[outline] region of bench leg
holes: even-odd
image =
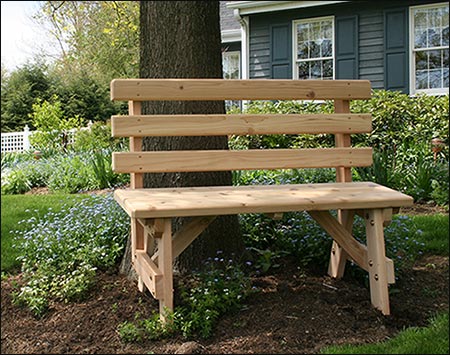
[[[166,322],[168,321],[168,312],[173,312],[174,307],[173,302],[173,266],[172,243],[172,232],[171,219],[167,218],[163,220],[163,232],[160,237],[156,239],[158,243],[158,266],[162,273],[163,277],[163,296],[159,301],[159,308],[161,321]]]
[[[384,231],[383,227],[384,219],[384,209],[374,209],[372,210],[367,210],[365,214],[365,220],[367,241],[368,255],[369,276],[371,300],[373,306],[381,311],[385,315],[389,315],[390,313],[388,287],[388,278],[386,258],[385,254]]]
[[[131,220],[131,238],[132,254],[131,259],[132,257],[132,263],[136,262],[135,261],[136,255],[136,250],[144,250],[144,230],[141,224],[133,217]],[[138,288],[140,292],[144,292],[144,284],[141,275],[138,274]]]
[[[348,254],[337,242],[333,240],[328,271],[329,275],[334,278],[342,278],[344,274],[346,262],[348,258]],[[355,212],[351,210],[338,210],[338,220],[344,227],[348,232],[352,233]]]

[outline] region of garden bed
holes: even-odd
[[[41,319],[34,318],[29,311],[19,308],[11,303],[12,285],[21,282],[20,275],[2,281],[1,353],[60,353],[73,354],[92,353],[114,354],[137,353],[180,353],[187,349],[187,353],[317,353],[322,347],[333,344],[351,343],[355,344],[376,342],[391,338],[406,327],[427,325],[431,317],[438,312],[448,312],[449,296],[449,258],[439,256],[426,256],[414,265],[409,274],[391,287],[391,316],[385,317],[371,307],[368,289],[349,277],[339,281],[310,271],[300,270],[287,260],[279,270],[252,279],[252,283],[258,290],[246,303],[241,311],[222,317],[210,339],[191,339],[192,343],[180,337],[136,343],[125,343],[121,341],[117,329],[118,324],[127,320],[132,322],[137,313],[143,319],[159,309],[157,302],[150,295],[139,293],[134,282],[116,274],[102,273],[97,275],[97,285],[86,302],[78,303],[55,303],[51,305],[50,312]]]

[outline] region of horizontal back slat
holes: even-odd
[[[371,86],[369,80],[326,80],[252,79],[232,79],[228,80],[222,79],[114,79],[111,83],[111,100],[147,101],[158,100],[289,100],[342,100],[369,99],[371,95]]]
[[[314,168],[368,166],[372,164],[372,148],[323,148],[321,149],[284,149],[262,150],[213,150],[179,151],[125,152],[113,153],[112,162],[114,171],[118,173],[173,172],[190,172],[213,171],[244,170],[301,168]]]
[[[112,116],[112,136],[119,137],[170,136],[198,136],[231,135],[278,134],[313,134],[340,133],[349,134],[370,132],[372,128],[372,119],[370,114],[306,114],[300,115],[294,114],[284,115],[280,114],[268,115],[235,114],[231,115],[169,115],[135,116]]]

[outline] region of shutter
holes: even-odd
[[[385,89],[390,90],[396,90],[407,94],[409,90],[408,69],[408,17],[406,8],[396,9],[385,10],[384,15],[384,46],[385,50],[384,59],[385,66],[384,71]]]
[[[358,15],[353,16],[342,16],[336,17],[335,24],[335,71],[336,69],[335,78],[338,79],[358,79],[359,75],[358,52]]]
[[[271,77],[273,79],[290,79],[292,78],[291,39],[291,27],[289,23],[284,24],[270,26],[270,43]]]

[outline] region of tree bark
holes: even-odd
[[[219,1],[140,1],[140,78],[222,78],[221,36],[220,32]],[[177,259],[176,264],[178,271],[190,271],[195,268],[199,268],[205,258],[214,256],[220,249],[225,256],[238,255],[243,252],[243,244],[237,216],[223,216],[218,218]],[[232,172],[207,172],[205,173],[179,173],[145,174],[144,179],[144,187],[166,187],[228,185],[232,184]],[[143,150],[175,150],[228,149],[228,136],[216,136],[214,137],[161,137],[144,139]],[[145,102],[143,106],[143,114],[194,114],[225,113],[224,101],[160,101],[158,102]],[[174,231],[180,229],[189,219],[174,219]]]

